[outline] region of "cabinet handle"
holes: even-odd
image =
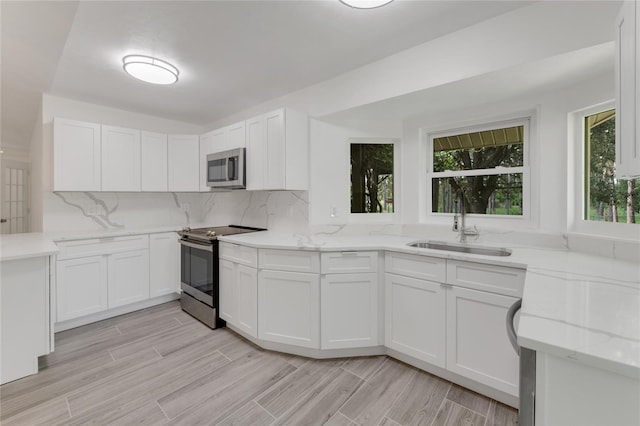
[[[453,287],[453,285],[446,283],[441,283],[441,287],[446,288],[444,289],[451,288]]]
[[[340,255],[345,256],[354,256],[358,255],[358,252],[356,251],[344,251],[340,253],[342,254]]]

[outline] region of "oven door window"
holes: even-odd
[[[227,158],[221,158],[223,159],[209,160],[208,163],[208,167],[207,178],[208,182],[224,182],[228,180]]]
[[[214,256],[212,252],[189,247],[181,245],[182,255],[182,266],[181,270],[182,278],[182,283],[189,287],[185,291],[205,303],[213,306],[214,290]]]

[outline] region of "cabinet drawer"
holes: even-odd
[[[148,235],[137,235],[133,236],[110,237],[59,242],[57,244],[59,249],[58,260],[77,258],[135,250],[148,249],[149,242]]]
[[[292,250],[281,250],[261,249],[259,252],[259,268],[264,269],[298,272],[316,273],[320,273],[320,258],[319,253],[315,252]]]
[[[481,264],[461,261],[449,260],[447,263],[447,283],[453,285],[502,294],[518,298],[522,296],[525,274],[525,270],[514,268]]]
[[[233,262],[256,268],[257,266],[257,250],[256,248],[225,242],[220,242],[219,247],[219,257]]]
[[[333,252],[321,254],[321,271],[323,274],[334,273],[356,273],[377,272],[377,266],[378,252],[344,251],[346,252]]]
[[[390,252],[385,253],[385,272],[438,282],[445,282],[446,272],[446,260],[444,259]]]

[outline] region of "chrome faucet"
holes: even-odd
[[[460,208],[456,210],[460,210],[460,219],[458,222],[458,213],[454,214],[454,220],[452,230],[459,233],[459,243],[467,243],[467,236],[475,236],[477,240],[479,236],[479,232],[476,226],[474,225],[473,229],[467,229],[465,225],[465,218],[466,214],[465,209],[464,197],[462,193],[456,203]]]

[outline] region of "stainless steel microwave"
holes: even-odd
[[[246,159],[246,152],[245,148],[238,148],[236,149],[214,153],[207,155],[207,186],[215,188],[240,189],[245,188],[246,173],[245,169]]]

